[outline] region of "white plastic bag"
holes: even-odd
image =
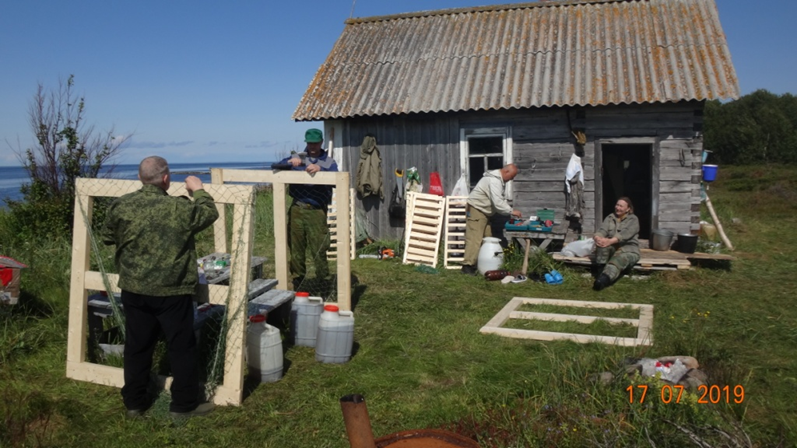
[[[451,196],[469,196],[469,190],[464,172],[456,183],[452,191]]]
[[[595,243],[593,239],[586,239],[571,242],[564,246],[562,250],[562,254],[566,256],[581,257],[586,257],[593,251],[595,247]]]

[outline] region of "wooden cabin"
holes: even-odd
[[[397,238],[405,222],[392,219],[386,210],[395,181],[394,170],[417,167],[426,185],[431,172],[439,172],[447,195],[463,173],[472,188],[485,171],[515,162],[521,171],[507,189],[515,207],[527,215],[542,207],[555,209],[557,222],[564,218],[567,195],[565,171],[573,153],[579,155],[584,177],[584,209],[579,223],[586,234],[594,232],[619,196],[631,196],[642,225],[640,237],[646,239],[654,228],[695,234],[699,228],[703,109],[706,100],[739,98],[739,86],[714,0],[595,0],[587,1],[552,1],[430,11],[346,20],[342,34],[316,74],[293,115],[295,121],[323,121],[328,144],[342,169],[352,172],[352,187],[364,136],[375,135],[381,153],[385,198],[370,196],[355,203],[366,210],[368,233],[375,238]]]

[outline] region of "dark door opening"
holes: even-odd
[[[652,145],[646,144],[603,144],[602,149],[602,218],[614,212],[614,206],[618,198],[626,196],[631,200],[640,223],[640,229],[639,238],[649,240],[652,220],[652,178],[651,167]]]

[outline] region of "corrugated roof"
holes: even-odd
[[[555,1],[433,11],[348,20],[342,34],[310,84],[294,114],[294,120],[319,120],[349,117],[426,112],[513,109],[549,106],[625,104],[727,98],[739,98],[739,87],[714,0],[601,0],[559,2]]]

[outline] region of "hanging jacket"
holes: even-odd
[[[384,198],[382,182],[382,174],[380,153],[376,145],[376,139],[371,136],[366,136],[361,146],[360,159],[358,164],[356,177],[357,181],[356,186],[357,190],[362,198],[372,195],[379,194],[380,199]]]

